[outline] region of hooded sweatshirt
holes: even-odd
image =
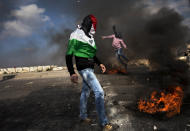
[[[97,59],[96,54],[97,48],[93,37],[90,33],[89,27],[84,27],[84,24],[83,24],[82,23],[82,27],[78,27],[75,31],[71,33],[70,37],[66,54],[66,62],[68,70],[70,74],[70,75],[75,74],[73,66],[72,57],[75,56],[76,66],[78,71],[88,68],[94,68],[94,64],[96,63],[99,65],[100,65],[100,61]],[[90,23],[86,24],[92,28],[97,27],[95,26],[94,26],[92,21],[90,21]],[[91,20],[90,14],[88,20],[88,21]],[[84,23],[84,20],[83,22]]]

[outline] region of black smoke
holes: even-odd
[[[114,25],[116,25],[117,29],[121,32],[124,40],[128,47],[128,50],[124,50],[131,60],[138,58],[144,58],[149,59],[151,64],[153,68],[162,69],[166,69],[171,67],[175,63],[176,53],[177,49],[185,45],[186,39],[187,41],[188,27],[182,25],[183,17],[173,9],[166,7],[160,8],[156,13],[152,13],[148,9],[149,6],[145,3],[141,1],[125,0],[117,1],[111,0],[99,1],[101,0],[91,1],[83,0],[78,3],[77,8],[73,9],[72,7],[77,5],[70,5],[73,10],[68,12],[75,15],[73,16],[77,16],[76,25],[81,22],[84,17],[89,14],[93,14],[97,17],[98,23],[97,28],[97,32],[95,37],[96,43],[98,47],[98,57],[108,65],[112,64],[114,59],[116,63],[117,61],[114,55],[114,51],[111,45],[112,40],[102,40],[101,37],[103,35],[108,35],[113,34],[112,27]],[[60,52],[65,48],[69,38],[69,32],[66,30],[53,35],[51,41],[52,43],[56,43],[57,46],[59,46],[58,53],[54,56],[60,56],[65,54]]]
[[[135,36],[132,36],[134,41],[130,41],[133,43],[131,46],[134,51],[140,56],[143,56],[149,59],[152,65],[157,67],[158,68],[166,68],[172,66],[175,62],[177,49],[178,49],[183,46],[185,46],[185,43],[187,39],[188,28],[186,26],[182,25],[182,22],[183,18],[178,13],[171,9],[163,8],[162,8],[155,14],[149,17],[145,24],[143,28],[137,32]]]
[[[20,43],[20,45],[16,47],[13,48],[15,49],[10,52],[3,51],[5,52],[0,52],[0,67],[3,68],[21,67],[28,66],[37,66],[42,65],[51,64],[51,60],[45,55],[41,52],[47,50],[45,49],[39,48],[39,46],[37,44],[40,42],[35,40],[30,40],[26,42],[28,43]],[[5,48],[7,47],[3,47],[1,48]],[[47,52],[46,53],[47,55]],[[43,64],[40,64],[41,63]]]
[[[51,29],[46,35],[46,36],[49,40],[49,48],[56,47],[55,52],[52,52],[54,53],[50,55],[50,59],[52,60],[52,63],[59,65],[64,65],[65,63],[65,54],[67,49],[67,45],[69,40],[70,35],[72,32],[72,30],[70,29],[66,29],[63,27],[64,28],[59,31],[55,31],[57,30]]]

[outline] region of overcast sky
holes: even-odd
[[[75,29],[77,24],[79,24],[84,16],[93,13],[99,18],[106,18],[109,14],[109,17],[118,13],[118,15],[125,14],[125,13],[130,14],[130,10],[121,10],[125,7],[135,10],[139,4],[143,6],[143,10],[147,11],[150,14],[154,14],[158,12],[162,7],[173,9],[183,17],[182,24],[186,25],[190,27],[190,7],[189,0],[124,0],[129,2],[123,2],[123,0],[96,0],[90,3],[89,0],[0,0],[0,64],[0,68],[6,67],[23,66],[45,65],[50,64],[64,64],[64,58],[61,53],[59,59],[54,59],[55,57],[56,52],[65,51],[64,46],[57,46],[51,38],[51,34],[55,34],[61,32],[66,29],[70,31]],[[104,23],[104,19],[98,19],[99,24],[101,28],[101,23]],[[112,12],[111,8],[116,8],[116,12]],[[129,19],[131,19],[129,15],[125,16]],[[109,21],[114,21],[115,17],[114,17]],[[64,42],[69,39],[65,38]],[[102,12],[98,12],[100,8]],[[62,56],[62,61],[59,60]]]

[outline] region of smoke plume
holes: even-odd
[[[62,29],[62,30],[58,32],[53,29],[50,30],[52,31],[48,31],[52,33],[48,33],[47,36],[49,38],[50,38],[49,46],[51,47],[55,46],[56,48],[54,53],[52,54],[51,55],[51,60],[52,60],[54,64],[61,65],[65,64],[65,55],[66,51],[69,38],[72,31],[71,29]]]
[[[91,1],[84,0],[79,2],[76,9],[72,10],[73,16],[78,16],[75,24],[79,24],[86,15],[90,14],[94,14],[97,18],[98,22],[97,31],[95,38],[98,49],[98,57],[108,65],[112,64],[113,61],[117,62],[114,56],[114,51],[111,45],[112,40],[102,40],[101,37],[103,35],[108,35],[113,34],[112,27],[114,24],[116,27],[122,34],[124,40],[129,49],[124,51],[131,61],[132,60],[138,58],[145,58],[150,60],[151,66],[158,69],[164,69],[171,68],[176,63],[175,58],[177,49],[185,45],[187,38],[189,28],[183,25],[182,26],[183,17],[173,9],[166,7],[159,8],[155,12],[151,7],[143,1],[124,0],[118,1],[111,0],[99,1],[101,0]],[[61,56],[63,61],[65,52],[63,52],[67,46],[70,31],[67,29],[52,36],[51,42],[57,44],[59,48],[55,56]]]

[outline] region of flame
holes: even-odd
[[[147,101],[140,99],[140,101],[138,103],[138,109],[143,112],[149,113],[150,114],[154,114],[160,112],[166,112],[166,116],[168,117],[172,117],[172,116],[180,113],[180,108],[182,104],[183,95],[184,93],[181,87],[179,86],[171,88],[167,89],[170,91],[161,92],[159,93],[155,91],[153,92],[152,93],[149,101]]]
[[[108,71],[108,74],[117,74],[118,72],[118,70],[114,69],[112,69]]]
[[[127,74],[127,71],[124,69],[119,68],[115,69],[112,69],[107,71],[108,74],[116,74],[120,73],[123,74]]]

